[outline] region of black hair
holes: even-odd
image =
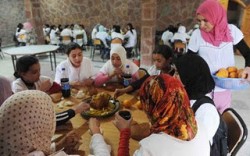
[[[171,57],[173,57],[173,52],[172,48],[168,47],[170,46],[164,45],[157,45],[154,51],[153,50],[153,54],[160,54],[167,60]]]
[[[14,75],[16,78],[20,78],[20,73],[25,72],[27,72],[32,65],[38,63],[39,61],[37,57],[32,55],[26,55],[24,56],[23,56],[17,59],[16,64],[16,69],[14,73]]]
[[[129,23],[127,24],[129,27],[129,29],[132,34],[133,34],[133,31],[132,31],[134,28],[132,24],[133,23]]]
[[[82,50],[81,46],[78,44],[74,42],[72,42],[68,44],[67,47],[66,53],[69,57],[69,55],[72,50],[78,49]]]
[[[20,32],[23,27],[24,27],[22,23],[19,23],[17,26],[18,29],[17,32]]]
[[[113,25],[114,31],[114,32],[121,33],[120,28],[120,26],[118,25]]]

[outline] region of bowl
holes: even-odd
[[[250,84],[246,79],[240,78],[221,78],[217,76],[213,75],[212,76],[215,82],[216,86],[226,89],[236,90],[240,90],[249,88]]]

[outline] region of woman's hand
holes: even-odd
[[[101,134],[100,126],[100,122],[95,118],[90,118],[89,121],[89,128],[92,135],[95,134],[100,133]]]
[[[128,120],[126,120],[119,115],[119,113],[118,111],[115,115],[115,120],[113,120],[113,123],[118,129],[120,131],[127,128],[131,128],[130,127],[132,119],[132,117]]]
[[[41,83],[40,90],[46,92],[50,90],[48,89],[50,89],[52,85],[49,79]]]
[[[250,80],[250,67],[245,67],[245,68],[242,73],[242,78],[247,79],[249,82]]]
[[[75,114],[80,113],[86,111],[90,109],[90,105],[86,103],[82,102],[72,108],[75,112]]]
[[[128,86],[128,87],[120,89],[116,89],[114,93],[114,99],[118,98],[120,96],[133,90],[132,86]]]
[[[82,86],[84,86],[88,87],[93,85],[94,84],[94,80],[90,78],[87,79],[82,82]]]
[[[75,131],[71,131],[67,134],[66,135],[66,136],[61,139],[56,145],[56,150],[62,150],[60,149],[64,148],[64,151],[67,153],[74,153],[78,150],[80,143],[79,144],[80,137]]]

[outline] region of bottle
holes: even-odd
[[[128,65],[126,65],[125,71],[123,75],[123,84],[125,87],[129,86],[132,80],[132,76],[130,70],[130,66]]]
[[[65,68],[62,68],[62,72],[61,83],[61,88],[62,96],[65,98],[70,97],[71,93],[70,88],[69,79],[66,73]]]

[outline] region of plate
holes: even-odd
[[[107,109],[101,110],[97,110],[92,108],[91,107],[89,111],[82,112],[81,114],[83,118],[88,119],[92,117],[97,118],[106,118],[112,116],[119,110],[120,106],[120,102],[118,100],[114,100],[112,98],[109,102],[109,107],[107,111]]]

